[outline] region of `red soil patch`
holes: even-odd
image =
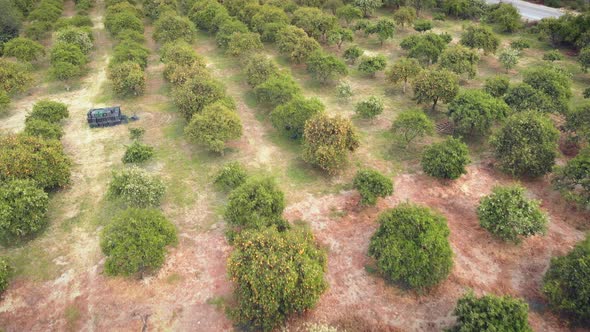
[[[304,319],[335,323],[344,318],[356,315],[362,317],[370,324],[385,324],[390,327],[411,331],[439,331],[454,324],[452,311],[458,298],[470,287],[477,293],[511,294],[523,298],[531,304],[530,322],[536,331],[565,331],[566,329],[557,317],[544,309],[544,302],[539,290],[544,273],[552,256],[564,254],[583,238],[583,233],[574,226],[584,223],[585,216],[566,207],[555,193],[547,191],[548,184],[541,180],[524,184],[529,190],[531,197],[543,200],[542,207],[550,215],[551,221],[547,235],[534,237],[526,240],[520,245],[507,244],[493,238],[479,226],[475,210],[480,198],[489,193],[494,185],[510,183],[510,179],[490,169],[479,166],[471,166],[468,174],[456,181],[444,183],[423,175],[401,175],[396,178],[395,195],[379,202],[378,207],[361,210],[357,209],[358,195],[354,192],[347,192],[318,199],[311,196],[288,209],[287,214],[290,220],[301,219],[309,222],[318,240],[328,250],[328,272],[327,277],[330,287],[316,308],[305,315]],[[380,211],[406,201],[427,205],[443,214],[447,219],[451,231],[450,240],[455,255],[453,271],[448,279],[428,294],[420,295],[402,290],[388,283],[378,276],[367,272],[365,266],[373,264],[366,255],[370,238],[378,226],[375,221]],[[300,326],[303,319],[295,319],[291,325]],[[344,217],[335,216],[335,210],[347,213]]]

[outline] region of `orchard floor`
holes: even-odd
[[[569,331],[564,321],[548,311],[538,287],[551,257],[568,252],[589,227],[588,217],[568,207],[550,187],[547,178],[523,183],[532,197],[542,200],[542,207],[552,219],[547,235],[530,238],[519,245],[506,244],[496,240],[478,226],[475,210],[478,200],[496,185],[515,181],[496,171],[480,145],[472,146],[475,161],[468,169],[468,174],[453,182],[440,182],[421,174],[416,159],[424,143],[407,150],[392,150],[387,128],[398,110],[416,106],[409,97],[386,89],[382,75],[372,80],[353,71],[349,79],[356,93],[351,102],[341,103],[334,98],[333,87],[318,87],[300,66],[291,66],[269,46],[265,52],[292,73],[308,96],[318,96],[326,105],[329,113],[350,116],[354,102],[373,94],[386,97],[386,111],[374,121],[353,120],[361,131],[362,148],[352,156],[350,168],[330,179],[304,163],[300,157],[300,147],[277,134],[265,118],[268,111],[256,105],[237,60],[224,54],[216,46],[213,36],[199,33],[194,49],[207,60],[213,74],[224,82],[230,95],[235,98],[245,133],[224,156],[218,156],[189,144],[183,138],[184,121],[179,117],[169,97],[169,88],[162,79],[163,65],[159,62],[158,47],[151,38],[153,28],[146,22],[147,45],[151,52],[147,70],[148,84],[146,94],[140,98],[121,99],[111,94],[106,71],[113,44],[103,27],[104,2],[99,0],[92,12],[96,45],[87,75],[67,91],[59,84],[44,82],[14,102],[11,114],[0,120],[0,129],[10,132],[22,131],[26,112],[38,99],[48,98],[68,103],[70,116],[65,125],[64,147],[74,162],[71,185],[51,195],[50,227],[35,239],[19,246],[0,249],[16,263],[16,276],[0,302],[0,329],[7,331],[231,331],[234,327],[224,311],[231,303],[232,286],[226,274],[226,262],[231,249],[225,238],[222,213],[226,198],[211,186],[212,175],[227,161],[239,160],[253,172],[272,174],[286,194],[288,205],[285,215],[291,222],[302,220],[308,223],[328,256],[328,288],[315,309],[288,321],[287,329],[300,332],[309,322],[323,322],[346,327],[348,331],[439,331],[453,324],[452,311],[457,299],[470,287],[477,293],[511,294],[522,297],[530,304],[530,321],[535,331]],[[170,250],[163,268],[155,274],[140,280],[103,275],[104,258],[100,250],[99,235],[102,228],[121,207],[104,199],[111,171],[122,167],[120,160],[129,141],[127,126],[90,130],[85,123],[85,114],[90,107],[118,104],[130,115],[136,113],[141,121],[130,125],[146,127],[145,142],[156,148],[156,158],[143,167],[162,176],[168,189],[162,210],[179,229],[179,244]],[[455,255],[452,275],[437,288],[422,296],[383,281],[366,255],[370,237],[377,227],[376,218],[381,211],[406,201],[427,205],[446,216],[451,231],[450,240]],[[395,193],[374,207],[362,209],[358,207],[358,195],[348,187],[356,166],[376,168],[395,179]],[[390,60],[399,56],[399,39],[378,50],[375,42],[361,39],[360,44],[369,50],[390,54]],[[484,74],[498,72],[496,60],[488,56],[482,60],[480,71]],[[458,35],[461,26],[445,22],[440,28]],[[587,83],[589,77],[576,74],[576,89]],[[539,56],[534,50],[529,50],[522,67]],[[468,86],[480,86],[483,79],[479,77]]]

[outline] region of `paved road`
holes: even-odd
[[[559,9],[553,8],[547,6],[535,4],[520,0],[486,0],[486,2],[490,4],[502,2],[505,3],[509,3],[515,6],[519,11],[524,20],[539,20],[543,18],[552,17],[558,17],[564,14]]]

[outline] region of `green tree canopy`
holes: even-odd
[[[480,59],[479,54],[473,50],[456,44],[455,46],[447,47],[442,53],[439,60],[440,66],[453,72],[459,75],[466,73],[470,79],[474,78],[477,72],[477,65]]]
[[[385,56],[380,54],[373,56],[364,56],[362,57],[358,66],[358,70],[363,73],[370,75],[374,77],[376,72],[385,70],[387,64],[387,60]]]
[[[434,143],[425,149],[422,156],[421,163],[424,172],[429,175],[437,178],[454,180],[467,173],[465,167],[470,163],[469,152],[465,143],[458,139],[452,137],[440,143]]]
[[[557,189],[566,200],[573,202],[590,211],[590,148],[586,147],[575,157],[568,161],[566,165],[558,167],[555,171],[555,175],[552,181],[554,188]]]
[[[408,110],[410,111],[405,111],[399,114],[393,122],[391,130],[397,138],[401,141],[404,146],[408,146],[414,139],[435,133],[434,132],[434,122],[425,114],[420,110]]]
[[[285,104],[279,105],[271,112],[270,117],[271,122],[275,128],[283,133],[291,139],[302,139],[304,130],[305,124],[309,119],[316,115],[324,112],[325,108],[324,104],[317,98],[305,98],[299,95]]]
[[[378,197],[385,197],[391,195],[393,192],[393,184],[392,180],[375,170],[365,169],[365,170],[358,170],[353,180],[353,187],[358,190],[361,196],[360,205],[365,206],[372,206],[376,205]]]
[[[399,84],[397,83],[403,82],[403,92],[405,93],[407,84],[410,80],[414,78],[419,74],[422,69],[419,63],[416,59],[410,58],[401,58],[391,66],[386,72],[386,76],[387,80],[394,84]]]
[[[500,44],[500,40],[498,36],[494,34],[490,27],[481,25],[471,25],[466,27],[461,37],[460,43],[468,47],[476,49],[482,49],[484,52],[484,54],[495,53]]]
[[[158,207],[165,193],[165,187],[162,181],[158,176],[152,175],[142,169],[136,167],[132,167],[113,172],[111,181],[108,188],[108,196],[111,200],[119,202],[131,207],[145,208],[150,207]]]
[[[31,62],[37,60],[45,54],[45,50],[43,46],[39,43],[30,39],[23,37],[17,37],[6,42],[3,47],[3,51],[4,55],[10,57],[14,57],[18,60],[22,62]]]
[[[194,114],[189,123],[185,129],[185,134],[188,140],[198,144],[202,144],[206,146],[208,150],[219,153],[223,153],[226,141],[238,139],[242,136],[242,125],[241,120],[237,113],[222,103],[218,102],[206,106],[201,113]]]
[[[39,187],[35,181],[28,179],[16,179],[3,182],[0,186],[0,239],[9,241],[18,240],[36,233],[43,229],[48,223],[46,216],[49,204],[49,196]]]
[[[464,90],[458,94],[455,98],[449,105],[448,109],[449,115],[455,126],[455,132],[461,135],[484,135],[488,133],[495,121],[505,119],[511,113],[511,109],[503,100],[495,98],[485,92],[478,90]]]
[[[379,227],[370,240],[369,255],[376,259],[378,267],[388,279],[414,289],[422,289],[434,286],[449,276],[453,263],[452,258],[453,254],[448,238],[450,233],[444,217],[424,207],[407,203],[401,203],[396,208],[383,211],[378,218]]]
[[[316,51],[311,54],[307,60],[307,71],[311,74],[314,79],[324,83],[337,79],[348,74],[348,70],[346,64],[335,56],[331,54],[321,51]]]
[[[445,69],[435,69],[433,70],[424,70],[414,79],[413,84],[415,98],[418,103],[426,103],[433,102],[432,109],[434,111],[438,102],[440,101],[448,103],[454,99],[458,92],[459,88],[458,78],[455,74]]]

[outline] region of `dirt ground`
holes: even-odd
[[[358,207],[358,194],[346,189],[355,167],[333,178],[327,178],[301,163],[298,147],[277,137],[259,109],[253,106],[237,60],[220,53],[212,37],[201,34],[194,48],[208,61],[211,71],[224,82],[230,95],[236,100],[245,133],[225,156],[214,156],[185,142],[182,136],[183,121],[175,113],[161,74],[163,69],[149,23],[145,32],[151,54],[146,72],[148,81],[146,96],[124,101],[110,94],[106,70],[112,43],[102,24],[103,0],[92,11],[96,44],[88,74],[68,92],[45,81],[13,103],[11,114],[0,121],[0,129],[10,132],[22,131],[26,112],[38,99],[48,98],[69,104],[70,117],[65,124],[64,146],[74,162],[71,185],[52,196],[51,226],[43,235],[21,247],[0,249],[0,254],[7,254],[19,263],[17,275],[0,302],[0,329],[8,331],[230,331],[234,328],[224,312],[231,299],[232,286],[227,277],[226,262],[231,249],[226,240],[221,212],[226,199],[211,187],[211,175],[228,160],[240,160],[251,170],[273,174],[286,194],[289,205],[284,215],[291,221],[302,220],[309,223],[319,242],[328,252],[328,290],[314,309],[288,322],[287,329],[299,332],[307,322],[353,325],[377,331],[439,331],[453,324],[452,311],[457,299],[470,287],[477,293],[510,294],[524,298],[530,305],[530,321],[535,331],[569,331],[563,321],[548,311],[538,288],[551,256],[567,253],[589,227],[588,217],[568,207],[555,192],[550,190],[546,179],[523,183],[532,197],[542,200],[542,207],[552,220],[547,235],[530,238],[518,246],[499,242],[478,226],[475,209],[480,198],[490,192],[493,186],[514,181],[494,170],[488,160],[480,160],[469,167],[468,174],[453,182],[440,182],[415,171],[415,166],[391,158],[389,149],[371,149],[375,145],[390,145],[383,133],[397,110],[409,107],[408,97],[400,95],[391,96],[383,87],[381,75],[377,81],[351,74],[351,83],[357,93],[355,101],[376,93],[387,99],[387,111],[374,122],[355,121],[363,133],[363,146],[353,157],[351,165],[374,167],[395,178],[395,192],[376,207],[364,209]],[[99,233],[116,208],[103,199],[111,169],[121,167],[120,159],[129,140],[126,126],[91,131],[84,121],[89,107],[120,104],[140,117],[139,125],[146,129],[145,141],[156,148],[156,161],[147,165],[147,169],[162,176],[169,189],[162,208],[179,230],[179,244],[170,250],[163,268],[156,274],[140,280],[108,277],[102,273],[104,258],[99,247]],[[377,227],[375,220],[380,212],[406,201],[427,205],[446,216],[451,232],[450,239],[455,256],[452,275],[429,294],[420,295],[402,290],[386,282],[374,272],[373,264],[366,254],[370,238]],[[319,96],[332,113],[352,115],[352,103],[342,104],[336,101],[330,88],[321,88],[309,83],[304,70],[280,65],[291,70],[307,96]],[[73,13],[73,1],[67,1],[65,16]],[[372,50],[376,47],[372,41],[362,46]],[[281,60],[272,49],[268,55]]]

